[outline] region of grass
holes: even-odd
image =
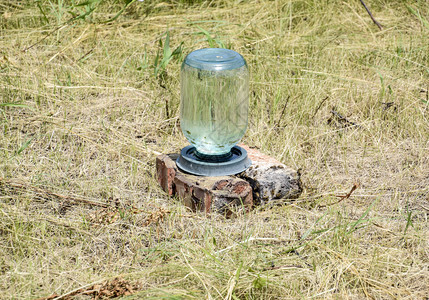
[[[424,1],[366,1],[374,16],[383,26],[382,32],[372,22],[359,1],[317,1],[313,0],[259,1],[95,1],[82,6],[73,6],[69,0],[16,1],[0,1],[0,289],[3,299],[32,299],[54,295],[84,299],[83,290],[119,277],[137,288],[130,299],[288,299],[292,298],[375,299],[424,299],[429,293],[428,220],[429,198],[429,80],[429,5]],[[239,52],[246,58],[251,72],[250,123],[243,141],[301,171],[305,190],[300,198],[280,205],[259,208],[231,219],[189,212],[175,199],[167,198],[154,179],[155,154],[177,151],[187,143],[178,126],[180,65],[186,53],[210,45],[223,45]],[[339,202],[336,196],[346,194],[355,182],[360,186],[349,198]]]

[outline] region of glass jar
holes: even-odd
[[[207,48],[191,52],[185,59],[181,68],[181,96],[180,119],[181,129],[187,139],[196,149],[196,154],[203,156],[220,156],[229,154],[232,147],[240,141],[246,131],[248,120],[249,74],[247,65],[243,57],[235,51],[218,48]]]

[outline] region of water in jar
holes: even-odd
[[[237,69],[217,71],[196,69],[183,63],[181,74],[182,75],[181,84],[181,111],[180,122],[182,131],[190,143],[195,146],[198,152],[207,155],[221,155],[229,152],[232,147],[238,143],[246,131],[248,119],[248,72],[246,64]]]

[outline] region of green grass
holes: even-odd
[[[67,294],[120,276],[139,289],[129,299],[308,299],[392,299],[399,298],[422,299],[429,294],[428,220],[429,198],[429,33],[428,28],[429,4],[424,1],[365,1],[383,28],[381,32],[358,1],[326,1],[304,0],[278,1],[95,1],[79,7],[66,0],[49,0],[12,2],[2,0],[0,5],[0,291],[3,299],[29,299]],[[300,198],[282,205],[259,208],[231,219],[188,212],[178,200],[167,197],[154,179],[156,154],[177,151],[187,143],[179,128],[180,66],[185,54],[193,50],[211,45],[228,47],[241,53],[247,60],[251,74],[250,122],[244,141],[301,172],[305,190]],[[356,181],[361,185],[349,198],[338,203],[337,195],[345,195]],[[333,115],[333,110],[358,126],[349,126]],[[89,298],[81,294],[76,299]]]

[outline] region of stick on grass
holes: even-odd
[[[377,25],[380,30],[383,30],[383,28],[381,24],[376,20],[375,19],[372,14],[368,7],[366,5],[364,1],[362,0],[360,0],[361,3],[364,7],[374,23]]]

